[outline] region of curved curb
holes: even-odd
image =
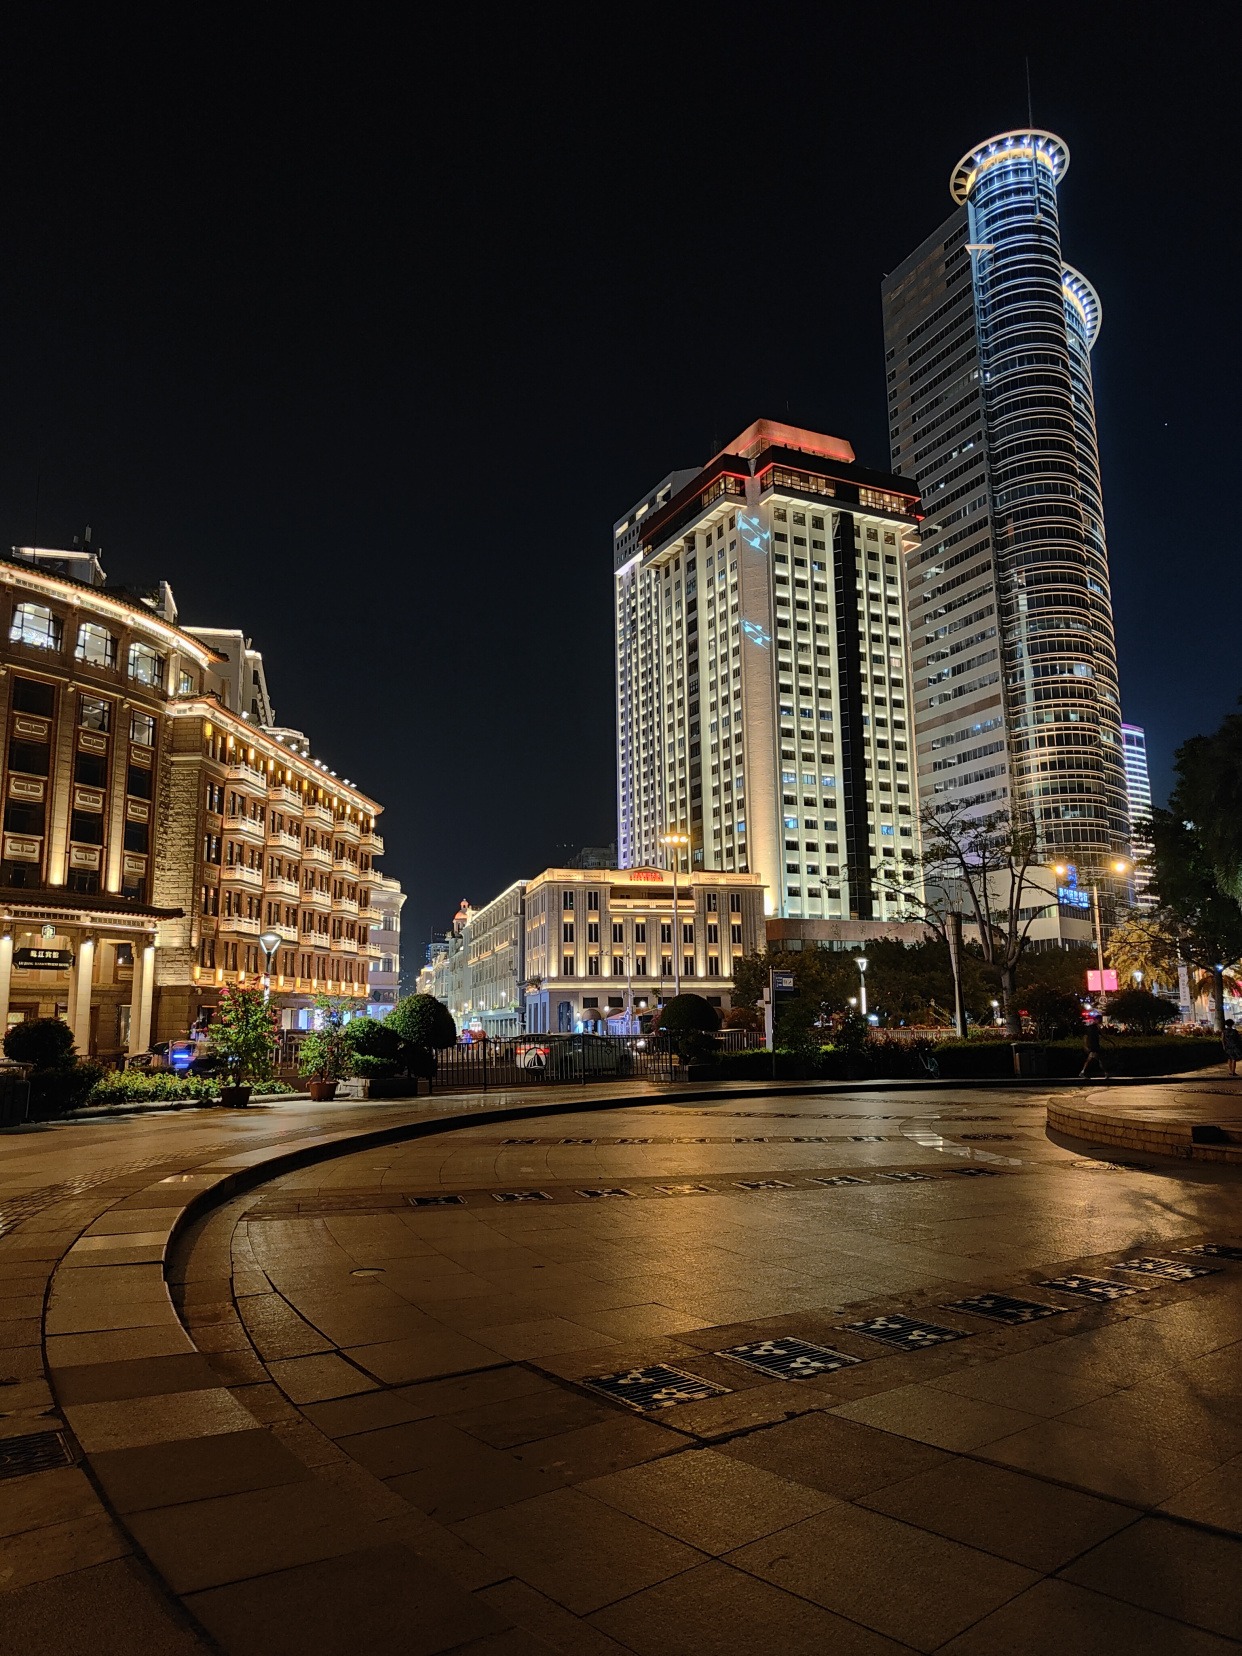
[[[1094,1144],[1182,1159],[1242,1166],[1242,1144],[1202,1144],[1193,1142],[1192,1131],[1195,1124],[1189,1121],[1150,1119],[1107,1112],[1082,1103],[1050,1098],[1047,1107],[1047,1126],[1050,1131]]]

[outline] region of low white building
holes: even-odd
[[[375,916],[370,925],[370,942],[382,952],[373,960],[368,979],[368,1015],[383,1018],[400,997],[400,913],[407,898],[397,879],[386,876],[375,876],[371,885],[371,908]]]

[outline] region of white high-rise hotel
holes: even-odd
[[[884,886],[916,880],[917,812],[911,772],[910,683],[905,616],[905,552],[918,544],[915,491],[908,481],[860,467],[844,440],[759,420],[700,470],[670,474],[614,526],[618,734],[618,860],[621,867],[666,863],[662,834],[686,834],[680,866],[691,871],[747,870],[765,881],[767,913],[783,918],[897,919],[907,907]]]

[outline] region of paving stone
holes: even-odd
[[[848,1501],[947,1463],[948,1457],[937,1449],[829,1413],[814,1412],[719,1444],[719,1452]]]
[[[1207,1534],[1158,1518],[1144,1518],[1069,1565],[1062,1573],[1067,1581],[1236,1640],[1242,1639],[1242,1539]]]
[[[948,1393],[933,1387],[915,1384],[886,1391],[836,1407],[832,1413],[887,1431],[898,1433],[946,1450],[968,1451],[1036,1424],[1037,1416]]]
[[[75,1570],[71,1573],[5,1592],[2,1607],[5,1643],[25,1656],[137,1656],[207,1656],[207,1647],[184,1616],[155,1586],[138,1562],[128,1557]]]
[[[305,1463],[283,1446],[269,1430],[255,1427],[250,1430],[95,1453],[90,1462],[113,1508],[122,1514],[287,1483],[305,1481],[311,1475]]]
[[[1049,1578],[1017,1596],[943,1647],[942,1656],[1049,1656],[1099,1656],[1115,1652],[1135,1656],[1236,1656],[1236,1643],[1059,1580]]]

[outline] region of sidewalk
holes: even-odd
[[[1048,1130],[1102,1146],[1203,1161],[1242,1165],[1242,1077],[1231,1078],[1224,1064],[1212,1072],[1158,1084],[1137,1085],[1131,1082],[1120,1094],[1115,1084],[1085,1086],[1082,1093],[1048,1098]]]

